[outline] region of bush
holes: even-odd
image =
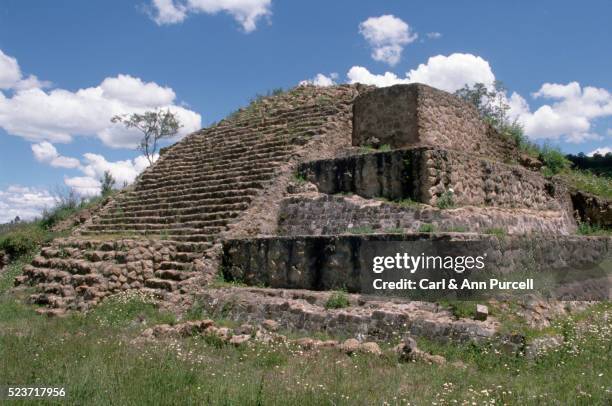
[[[539,160],[540,159],[544,165],[543,172],[545,176],[551,176],[562,172],[567,170],[571,167],[571,163],[564,155],[561,151],[555,148],[545,147],[541,149]]]
[[[336,309],[348,307],[350,304],[347,294],[343,291],[336,291],[338,292],[333,292],[327,301],[325,305],[325,309]]]
[[[35,251],[39,245],[43,243],[46,239],[45,233],[40,228],[33,225],[28,225],[10,232],[0,238],[0,250],[4,250],[11,258],[17,258],[31,253]]]
[[[437,207],[441,209],[448,209],[454,207],[455,203],[454,202],[454,193],[453,189],[450,189],[446,191],[438,198],[437,203]]]

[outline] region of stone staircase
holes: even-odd
[[[182,300],[180,296],[206,284],[217,270],[219,243],[231,224],[239,223],[253,202],[265,198],[265,192],[286,170],[285,166],[304,151],[308,151],[311,140],[320,138],[339,126],[350,126],[351,102],[358,93],[359,85],[327,88],[301,86],[281,95],[261,98],[214,126],[189,135],[164,151],[156,163],[141,174],[133,186],[121,192],[69,238],[56,240],[44,248],[18,279],[17,283],[35,285],[37,292],[31,296],[31,301],[53,308],[87,309],[109,295],[128,289],[143,290],[169,302]]]

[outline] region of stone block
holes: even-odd
[[[515,145],[501,136],[489,125],[482,120],[477,111],[472,105],[449,93],[421,84],[410,84],[379,88],[365,93],[356,98],[353,107],[353,124],[352,145],[357,146],[374,146],[389,145],[394,148],[411,147],[421,145],[427,145],[468,152],[501,160],[518,160],[519,154]]]

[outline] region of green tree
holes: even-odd
[[[158,110],[148,111],[142,114],[135,113],[128,115],[117,115],[112,118],[110,122],[123,124],[127,129],[134,128],[141,132],[143,136],[137,149],[142,152],[151,165],[157,151],[159,139],[169,138],[177,134],[178,130],[182,127],[176,115],[169,110],[156,109]]]
[[[101,192],[102,196],[107,196],[111,194],[116,181],[110,172],[111,171],[105,171],[102,179],[101,180]]]

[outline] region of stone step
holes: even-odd
[[[200,275],[196,272],[189,272],[186,270],[163,269],[155,271],[155,275],[158,279],[176,281],[182,281]]]
[[[201,158],[195,158],[192,160],[164,164],[169,166],[167,167],[156,168],[156,171],[143,173],[141,179],[146,182],[157,179],[161,177],[181,174],[185,176],[191,177],[207,173],[213,174],[221,172],[228,172],[239,168],[254,167],[258,167],[268,163],[277,163],[282,162],[286,157],[292,153],[294,148],[290,146],[282,146],[270,151],[258,152],[253,153],[248,151],[232,154],[220,154],[221,156],[209,159]]]
[[[214,148],[208,153],[191,149],[190,154],[184,154],[171,160],[163,161],[156,168],[164,173],[185,170],[189,171],[215,169],[222,169],[224,165],[229,167],[236,163],[254,163],[269,160],[274,160],[287,154],[295,147],[288,145],[285,140],[271,140],[266,143],[260,143],[250,147],[242,142],[227,148]],[[158,174],[158,171],[142,174],[146,177]]]
[[[218,174],[211,175],[203,174],[197,177],[183,178],[178,177],[171,179],[164,179],[157,181],[151,181],[140,183],[136,190],[142,190],[143,187],[153,191],[161,187],[170,187],[176,190],[180,188],[188,190],[188,186],[193,186],[205,183],[224,183],[231,184],[236,181],[255,180],[265,179],[272,175],[277,170],[278,164],[257,169],[240,169],[236,171],[228,172],[222,172]]]
[[[172,236],[180,236],[196,234],[216,235],[225,229],[224,227],[213,227],[191,228],[187,227],[169,228],[164,228],[161,224],[139,225],[138,229],[135,225],[127,225],[122,228],[120,224],[112,227],[101,225],[92,225],[88,230],[92,232],[96,232],[108,234],[119,234],[126,231],[133,233],[147,235],[158,235],[163,239]]]
[[[247,173],[237,176],[239,175],[228,176],[227,178],[211,179],[199,179],[186,184],[184,183],[162,182],[158,184],[146,186],[149,189],[140,189],[140,187],[136,188],[136,190],[148,190],[154,193],[161,190],[166,191],[171,191],[176,192],[181,190],[181,186],[184,186],[183,190],[189,190],[189,188],[195,188],[203,186],[213,187],[214,186],[221,186],[221,189],[235,189],[237,183],[252,182],[267,182],[274,174],[277,168],[271,168],[266,171],[260,171],[257,173]]]
[[[102,217],[96,224],[103,224],[107,225],[118,224],[134,224],[155,223],[161,221],[167,221],[171,220],[175,223],[185,223],[196,222],[207,223],[210,225],[225,225],[240,214],[239,210],[233,212],[201,213],[186,215],[179,215],[163,217],[161,216],[137,216],[133,217],[123,216],[119,217],[107,216]]]
[[[124,210],[129,210],[130,208],[142,206],[153,206],[161,204],[176,205],[182,205],[184,207],[191,203],[205,204],[218,205],[222,205],[238,203],[249,203],[253,197],[248,195],[232,197],[212,198],[198,198],[198,195],[190,194],[187,191],[184,195],[184,198],[181,199],[180,193],[176,192],[176,194],[165,197],[154,197],[147,199],[137,200],[133,200],[129,202],[121,201],[121,208]]]
[[[169,291],[173,291],[177,289],[177,282],[172,280],[157,278],[153,278],[145,280],[145,287]]]
[[[94,224],[89,227],[90,231],[108,228],[112,228],[147,231],[182,229],[213,230],[218,230],[224,228],[227,224],[229,220],[217,220],[210,222],[202,222],[198,221],[192,222],[184,222],[162,223],[163,220],[170,220],[170,218],[166,218],[160,217],[158,223],[121,223],[117,222],[113,223],[102,223]]]
[[[228,214],[244,210],[249,206],[245,203],[240,203],[238,204],[215,206],[197,205],[183,208],[179,208],[160,206],[156,208],[145,208],[133,209],[122,214],[108,213],[103,216],[103,218],[122,218],[122,216],[129,217],[157,217],[164,216],[187,215],[203,214],[208,215],[218,214],[217,219],[230,218],[232,217]]]
[[[263,186],[263,182],[235,182],[230,187],[226,184],[211,186],[207,185],[198,187],[191,187],[184,192],[194,195],[199,195],[203,197],[213,197],[218,196],[222,197],[227,196],[235,196],[243,194],[249,195],[252,193],[258,193]],[[155,198],[172,197],[178,192],[174,191],[162,190],[157,192],[135,191],[131,191],[128,193],[117,198],[118,202],[131,202],[138,199]]]

